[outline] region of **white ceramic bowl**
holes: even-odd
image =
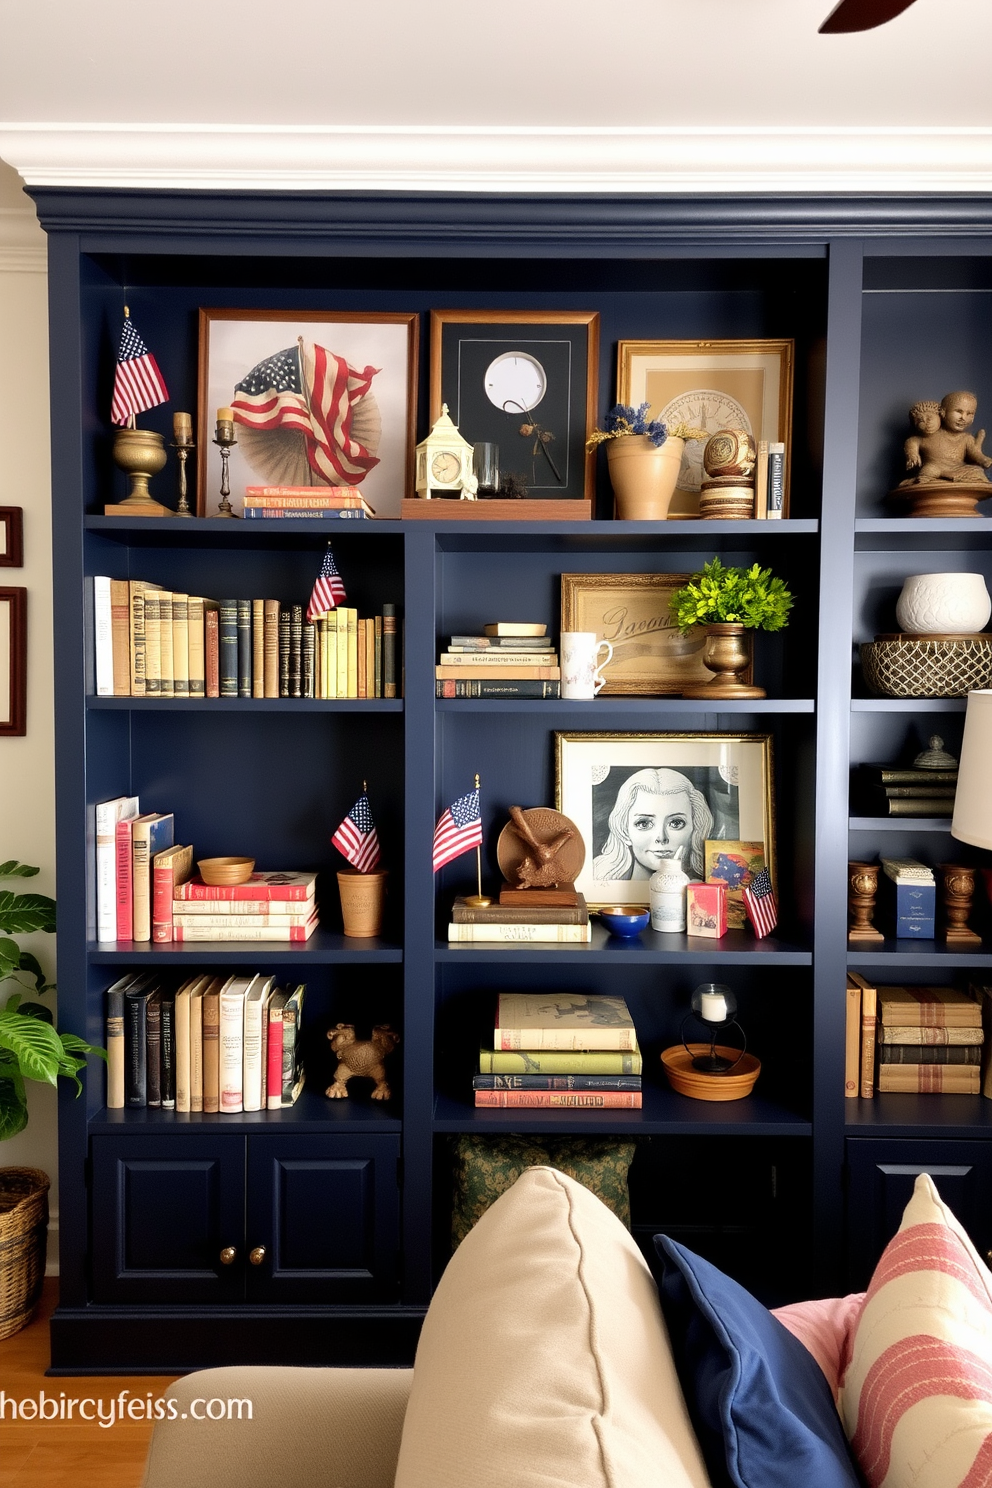
[[[924,574],[907,577],[896,607],[896,619],[901,632],[921,634],[975,634],[983,630],[992,613],[992,603],[982,574],[953,572]]]

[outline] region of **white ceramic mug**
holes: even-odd
[[[612,659],[614,652],[612,643],[607,639],[600,640],[594,632],[562,632],[560,637],[561,669],[562,683],[561,692],[563,698],[590,700],[595,698],[606,683],[601,670]],[[606,654],[601,658],[600,653],[605,649]]]

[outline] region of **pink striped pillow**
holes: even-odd
[[[929,1175],[919,1175],[898,1232],[884,1251],[873,1276],[855,1331],[851,1361],[840,1392],[839,1407],[854,1452],[870,1488],[992,1488],[992,1278],[962,1227],[941,1199]]]
[[[808,1349],[824,1373],[836,1403],[850,1358],[854,1331],[865,1297],[863,1292],[839,1298],[820,1299],[790,1304],[772,1310],[772,1314]]]

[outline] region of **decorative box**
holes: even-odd
[[[727,931],[727,899],[726,886],[723,882],[691,883],[686,889],[687,901],[687,935],[697,937],[721,938]]]

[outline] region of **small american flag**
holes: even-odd
[[[777,905],[768,868],[763,868],[742,891],[745,907],[757,938],[764,938],[777,926]]]
[[[373,822],[367,795],[364,791],[344,819],[331,839],[333,844],[358,871],[363,873],[372,869],[380,860],[380,850],[376,829]]]
[[[475,788],[456,800],[441,816],[435,829],[433,844],[433,868],[435,872],[452,860],[482,842],[482,830],[479,788]]]
[[[114,424],[124,426],[133,415],[163,403],[169,398],[167,387],[155,360],[142,340],[130,318],[125,318],[119,348],[112,402],[111,419]]]
[[[329,542],[307,607],[307,622],[312,623],[315,616],[328,612],[344,602],[347,597],[342,580],[335,563]]]

